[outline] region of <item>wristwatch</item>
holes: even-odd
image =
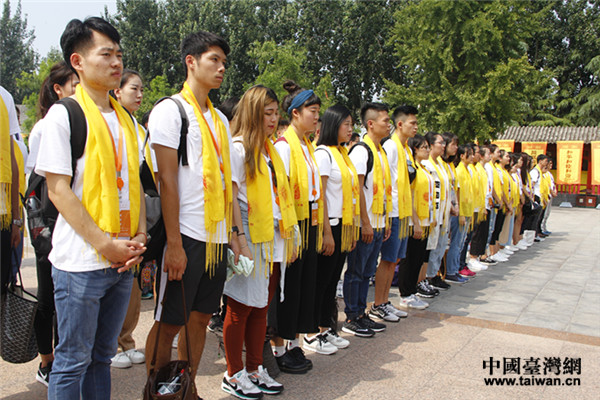
[[[17,225],[19,227],[21,227],[23,224],[23,220],[21,219],[13,219],[12,224]]]
[[[232,233],[236,233],[237,236],[239,234],[239,230],[238,226],[234,226],[236,225],[232,226]]]

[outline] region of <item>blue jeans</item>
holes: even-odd
[[[496,218],[497,216],[497,210],[496,208],[492,208],[489,212],[490,217],[489,224],[489,228],[487,240],[487,244],[489,245],[491,241],[492,234],[494,231]]]
[[[446,250],[448,243],[448,231],[446,228],[446,233],[440,234],[436,248],[430,251],[427,268],[426,277],[431,278],[435,277],[438,272],[441,265],[441,262]]]
[[[133,278],[132,272],[118,273],[116,269],[111,268],[86,272],[66,272],[53,267],[52,272],[55,294],[55,302],[58,330],[60,341],[55,350],[55,358],[50,376],[48,400],[70,399],[98,400],[111,399],[111,382],[110,369],[111,359],[117,352],[117,339],[122,327],[128,306]]]
[[[464,226],[460,226],[458,216],[451,216],[450,225],[450,234],[451,238],[447,256],[447,275],[453,275],[457,274],[460,268],[460,254],[467,234],[469,229],[469,223],[468,219]]]
[[[357,243],[355,249],[348,254],[347,261],[347,269],[344,276],[343,287],[345,306],[345,312],[348,319],[353,319],[364,314],[366,307],[366,303],[369,286],[369,279],[375,274],[377,267],[377,262],[383,239],[384,233],[384,229],[375,229],[373,239],[371,243],[367,244],[360,240]]]

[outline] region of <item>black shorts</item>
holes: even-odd
[[[201,313],[210,314],[218,311],[225,281],[226,280],[227,254],[228,245],[224,243],[220,260],[214,268],[212,275],[205,269],[206,243],[193,239],[182,234],[182,245],[187,257],[187,265],[182,280],[184,285],[186,306],[185,317],[183,312],[182,287],[180,281],[169,281],[167,275],[162,268],[157,277],[156,283],[158,296],[155,314],[155,320],[174,325],[183,325],[188,318],[191,311],[196,311]]]

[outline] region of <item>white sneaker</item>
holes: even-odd
[[[392,313],[396,315],[401,318],[405,318],[409,315],[406,312],[398,309],[389,301],[385,304],[385,305],[388,310]]]
[[[129,368],[132,366],[132,362],[128,356],[125,352],[120,352],[114,356],[111,360],[111,365],[112,367],[124,369],[125,368]]]
[[[417,309],[421,310],[426,308],[430,305],[424,301],[419,299],[413,294],[413,295],[405,297],[401,297],[399,305],[404,308],[410,308]]]
[[[470,258],[468,262],[467,263],[468,268],[472,271],[475,272],[479,272],[483,270],[484,270],[483,265],[473,258]],[[487,267],[484,268],[487,269]]]
[[[221,386],[222,390],[236,397],[244,399],[257,399],[262,397],[262,391],[251,381],[245,368],[235,373],[231,378],[225,371]]]
[[[304,335],[303,342],[303,348],[310,351],[325,355],[330,355],[335,353],[339,350],[336,346],[328,342],[320,333],[309,338],[307,335]]]
[[[521,239],[515,246],[521,250],[526,250],[528,247],[524,239]]]
[[[343,349],[348,347],[350,343],[347,339],[340,337],[336,332],[331,329],[322,334],[322,335],[325,339],[327,342],[332,344],[339,349]]]
[[[268,371],[261,366],[258,366],[258,370],[252,373],[248,373],[248,377],[251,382],[262,392],[266,394],[272,395],[276,395],[281,393],[284,389],[283,385],[274,380],[268,373]]]
[[[135,349],[132,349],[125,352],[125,353],[133,364],[141,364],[145,362],[145,355],[139,351]]]
[[[499,252],[503,253],[507,257],[514,254],[514,252],[507,247],[506,247],[502,249],[501,248]]]
[[[506,262],[508,259],[505,255],[500,252],[497,253],[489,257],[492,260],[498,262]]]
[[[505,248],[514,253],[518,251],[520,249],[517,246],[513,245],[508,245],[510,246],[506,246]]]

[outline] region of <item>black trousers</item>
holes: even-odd
[[[492,234],[490,242],[491,245],[495,244],[498,241],[500,233],[502,229],[506,215],[499,207],[497,214],[493,233]]]
[[[487,239],[489,231],[490,215],[489,211],[485,219],[478,224],[473,232],[470,251],[470,254],[474,256],[479,256],[484,255],[487,243]]]
[[[417,293],[416,284],[417,286],[419,273],[423,264],[428,258],[429,251],[426,250],[427,240],[416,239],[410,236],[407,243],[407,252],[406,257],[400,260],[398,267],[398,279],[400,295],[403,297],[409,296]]]
[[[38,287],[37,297],[38,299],[38,306],[34,322],[34,328],[40,354],[51,354],[54,348],[58,343],[58,333],[55,324],[54,289],[52,277],[52,265],[48,258],[48,254],[41,254],[36,251],[36,264]],[[53,337],[54,339],[54,347],[53,344]]]
[[[317,283],[315,305],[315,315],[320,327],[330,327],[337,331],[337,313],[338,309],[337,305],[336,294],[337,284],[340,278],[347,254],[341,252],[341,246],[342,226],[341,221],[338,225],[331,227],[333,238],[335,242],[335,250],[331,256],[326,256],[322,254],[318,254],[319,273]]]
[[[284,302],[279,302],[279,288],[275,295],[275,300],[271,302],[276,308],[276,327],[278,336],[284,339],[293,340],[300,333],[312,333],[318,331],[318,322],[315,317],[316,284],[318,271],[316,246],[317,226],[309,226],[308,245],[304,250],[302,256],[288,266],[285,273]]]

